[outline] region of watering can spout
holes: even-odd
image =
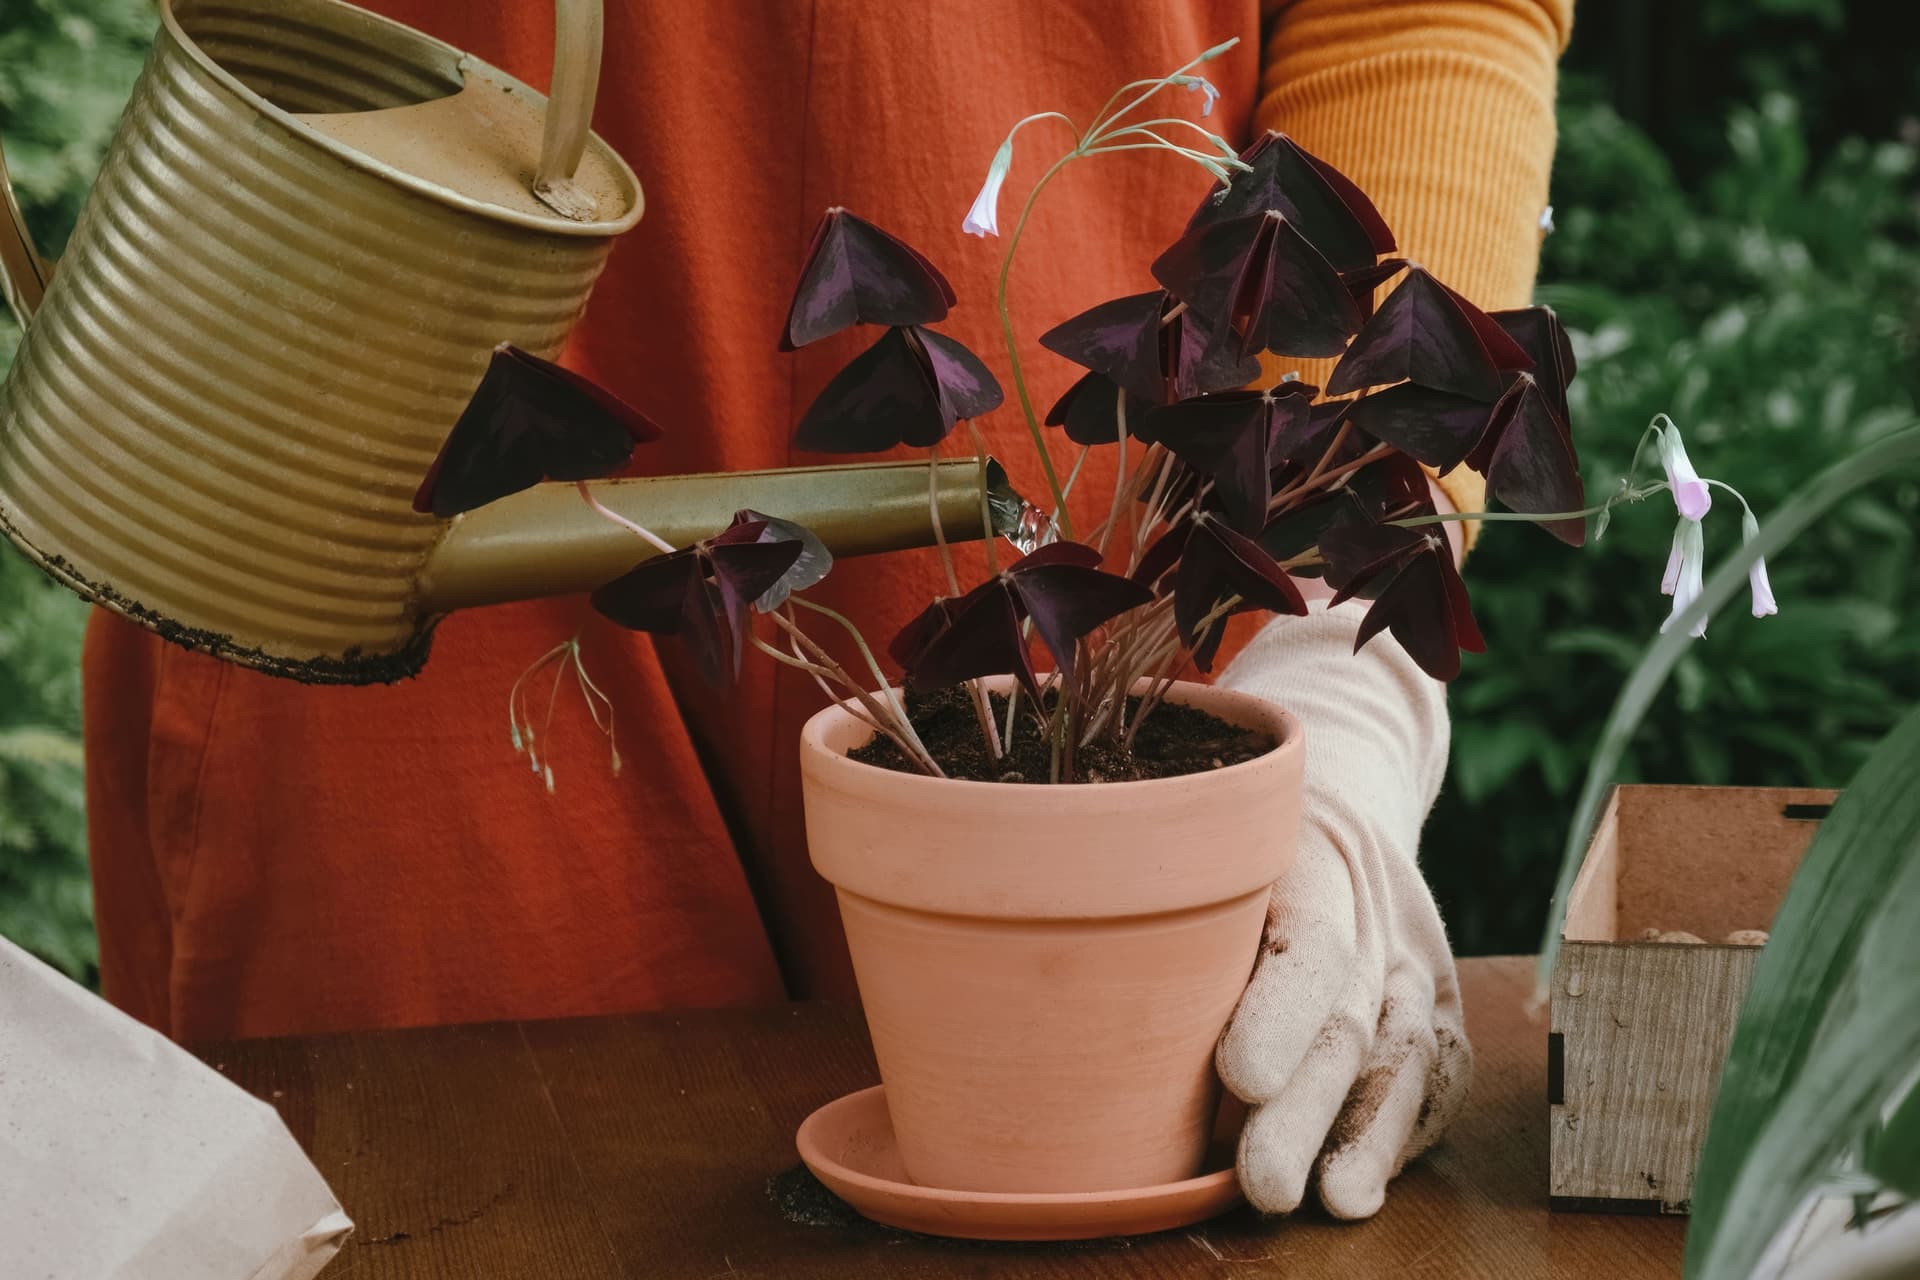
[[[1019,500],[1005,487],[1003,471],[991,459],[963,458],[941,461],[847,465],[590,482],[593,497],[613,513],[641,522],[673,546],[684,546],[719,531],[738,510],[749,509],[799,524],[814,532],[837,558],[931,545],[937,534],[955,542],[977,540],[989,525],[1004,535],[1015,532]],[[540,485],[456,518],[430,554],[419,577],[421,604],[433,613],[523,599],[587,591],[610,581],[655,552],[635,536],[592,510],[570,484]]]

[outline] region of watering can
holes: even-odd
[[[27,332],[0,395],[0,530],[59,582],[169,639],[263,671],[314,682],[365,683],[412,675],[425,660],[434,623],[452,609],[593,589],[649,554],[632,535],[595,515],[569,486],[544,484],[446,522],[413,512],[410,499],[501,341],[550,357],[562,348],[617,237],[642,216],[642,194],[632,170],[589,128],[600,63],[600,0],[559,0],[551,99],[450,45],[337,0],[161,0],[161,29],[58,270],[35,252],[0,166],[0,276]],[[948,538],[982,537],[990,469],[981,458],[598,482],[596,498],[680,545],[716,531],[744,506],[807,524],[839,556],[931,543],[936,509]]]

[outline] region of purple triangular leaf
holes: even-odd
[[[1230,329],[1212,330],[1194,313],[1190,311],[1175,319],[1169,327],[1179,330],[1171,342],[1175,354],[1173,365],[1173,398],[1180,401],[1198,395],[1243,388],[1260,377],[1261,370],[1257,357],[1241,353],[1239,342]]]
[[[1316,416],[1313,411],[1313,400],[1319,388],[1297,381],[1282,381],[1270,390],[1270,415],[1268,427],[1267,464],[1270,471],[1310,451],[1317,457],[1323,449],[1327,437],[1340,420],[1340,414]]]
[[[735,513],[734,524],[759,523],[765,526],[760,536],[762,541],[796,541],[802,549],[792,566],[754,601],[754,607],[763,614],[778,609],[794,591],[804,590],[822,581],[832,567],[832,554],[816,534],[801,524],[747,509]]]
[[[900,326],[930,323],[945,318],[955,296],[944,276],[920,253],[883,230],[841,208],[829,209],[817,228],[790,309],[780,349],[794,350],[858,323]]]
[[[1195,225],[1152,263],[1152,275],[1174,296],[1185,303],[1206,334],[1224,337],[1252,253],[1268,225],[1265,215],[1257,213],[1250,216]]]
[[[1436,680],[1451,681],[1460,671],[1459,653],[1465,639],[1475,642],[1464,646],[1480,652],[1485,649],[1467,602],[1466,593],[1448,553],[1416,555],[1401,567],[1380,593],[1356,633],[1356,652],[1383,629],[1391,628],[1393,634],[1420,668]]]
[[[1393,237],[1371,202],[1351,181],[1280,133],[1267,131],[1240,155],[1252,170],[1235,174],[1230,186],[1210,194],[1190,220],[1189,229],[1274,210],[1290,219],[1339,270],[1351,270],[1370,264],[1378,255],[1393,250]]]
[[[1046,425],[1063,427],[1068,438],[1078,445],[1117,444],[1119,433],[1118,411],[1121,389],[1101,373],[1088,373],[1074,383],[1049,412],[1045,419]],[[1126,397],[1127,424],[1130,437],[1145,439],[1149,415],[1156,405],[1125,393]]]
[[[1267,504],[1272,495],[1268,454],[1273,393],[1257,391],[1230,391],[1156,408],[1151,415],[1151,428],[1157,440],[1187,464],[1213,480],[1216,492],[1236,527],[1255,533],[1265,524]]]
[[[1491,402],[1501,395],[1500,369],[1489,354],[1473,321],[1456,295],[1421,267],[1415,265],[1355,338],[1328,381],[1327,394],[1337,395],[1409,380],[1424,387]]]
[[[1168,297],[1162,289],[1103,302],[1040,335],[1041,346],[1115,382],[1142,399],[1158,402],[1166,396],[1161,357],[1161,319]]]
[[[1152,592],[1134,581],[1080,564],[1060,563],[1031,568],[1012,576],[1012,586],[1036,631],[1063,673],[1072,675],[1077,640],[1117,615],[1152,601]]]
[[[1193,520],[1187,519],[1174,525],[1148,547],[1131,575],[1135,581],[1152,588],[1160,585],[1160,579],[1178,564],[1193,531]]]
[[[1374,295],[1379,289],[1409,265],[1408,259],[1394,257],[1341,274],[1342,283],[1348,290],[1361,314],[1363,320],[1370,319],[1375,314]]]
[[[1486,472],[1489,492],[1512,510],[1528,515],[1578,510],[1585,506],[1584,489],[1567,429],[1531,375],[1520,374],[1504,402]],[[1585,522],[1582,517],[1544,523],[1542,527],[1567,544],[1579,547],[1585,540]]]
[[[891,328],[830,381],[805,413],[795,431],[794,444],[804,449],[838,453],[881,452],[903,443],[927,448],[943,439],[953,424],[920,354],[911,346],[905,329]]]
[[[710,545],[709,556],[714,580],[719,589],[729,630],[736,676],[752,624],[750,611],[753,602],[776,585],[798,560],[804,545],[797,539],[748,543]]]
[[[956,421],[976,418],[998,407],[1004,400],[1002,388],[991,372],[975,354],[956,340],[926,328],[916,328],[912,332],[922,345],[933,380],[938,390],[943,417],[949,429]]]
[[[1217,618],[1202,635],[1200,628],[1205,618],[1219,602],[1233,595],[1241,598],[1233,613],[1256,609],[1299,615],[1308,611],[1297,587],[1264,549],[1215,518],[1203,513],[1194,520],[1194,530],[1180,559],[1174,597],[1175,620],[1182,641],[1192,649],[1196,668],[1209,672],[1226,617]]]
[[[1486,402],[1406,382],[1360,397],[1347,412],[1350,419],[1370,435],[1445,473],[1461,463],[1483,436],[1494,409]]]
[[[681,624],[689,580],[704,577],[697,547],[690,547],[672,553],[648,558],[620,577],[596,589],[589,598],[592,608],[626,629],[664,635],[674,634]]]
[[[935,632],[905,671],[909,685],[916,690],[928,691],[952,686],[982,676],[1010,674],[1038,701],[1039,689],[1013,597],[1004,582],[997,577],[962,598],[953,609],[951,623]]]
[[[889,643],[887,651],[890,658],[903,669],[911,668],[934,637],[951,625],[959,598],[943,597],[936,599],[897,633]]]
[[[1252,304],[1243,321],[1243,354],[1258,350],[1304,358],[1340,355],[1363,322],[1360,309],[1327,258],[1291,222],[1276,215],[1268,215],[1269,231],[1264,237],[1266,260],[1261,266],[1257,295],[1249,295]]]
[[[1519,344],[1532,359],[1534,376],[1563,421],[1568,420],[1567,387],[1578,372],[1571,344],[1566,331],[1551,308],[1542,305],[1521,308],[1490,313],[1492,318]]]
[[[1375,594],[1368,589],[1374,582],[1427,549],[1426,539],[1413,529],[1390,525],[1341,520],[1328,525],[1317,544],[1325,563],[1325,580],[1336,589],[1335,604],[1357,595]]]
[[[661,430],[631,406],[593,382],[554,363],[504,343],[494,349],[482,379],[419,486],[413,500],[414,510],[447,518],[549,480],[575,481],[612,475],[629,463],[635,446],[659,438]]]

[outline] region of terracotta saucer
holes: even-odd
[[[894,1227],[939,1236],[1002,1241],[1059,1241],[1151,1233],[1191,1225],[1223,1213],[1242,1202],[1228,1149],[1216,1153],[1219,1167],[1192,1179],[1145,1188],[1082,1193],[999,1193],[951,1191],[919,1186],[909,1181],[897,1148],[883,1086],[874,1086],[837,1099],[811,1114],[797,1132],[800,1158],[819,1180],[866,1218]]]

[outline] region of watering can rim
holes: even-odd
[[[636,174],[616,149],[590,129],[586,141],[611,164],[624,189],[628,207],[619,218],[579,222],[556,214],[535,215],[479,200],[396,167],[318,131],[252,89],[210,55],[182,27],[175,12],[176,0],[157,0],[162,27],[184,54],[259,114],[287,132],[354,167],[442,205],[492,221],[557,235],[598,238],[619,235],[634,226],[644,213],[644,194]],[[488,62],[426,32],[344,0],[316,0],[320,3],[354,11],[380,26],[401,31],[451,54],[465,87],[474,67],[545,105],[549,97]]]

